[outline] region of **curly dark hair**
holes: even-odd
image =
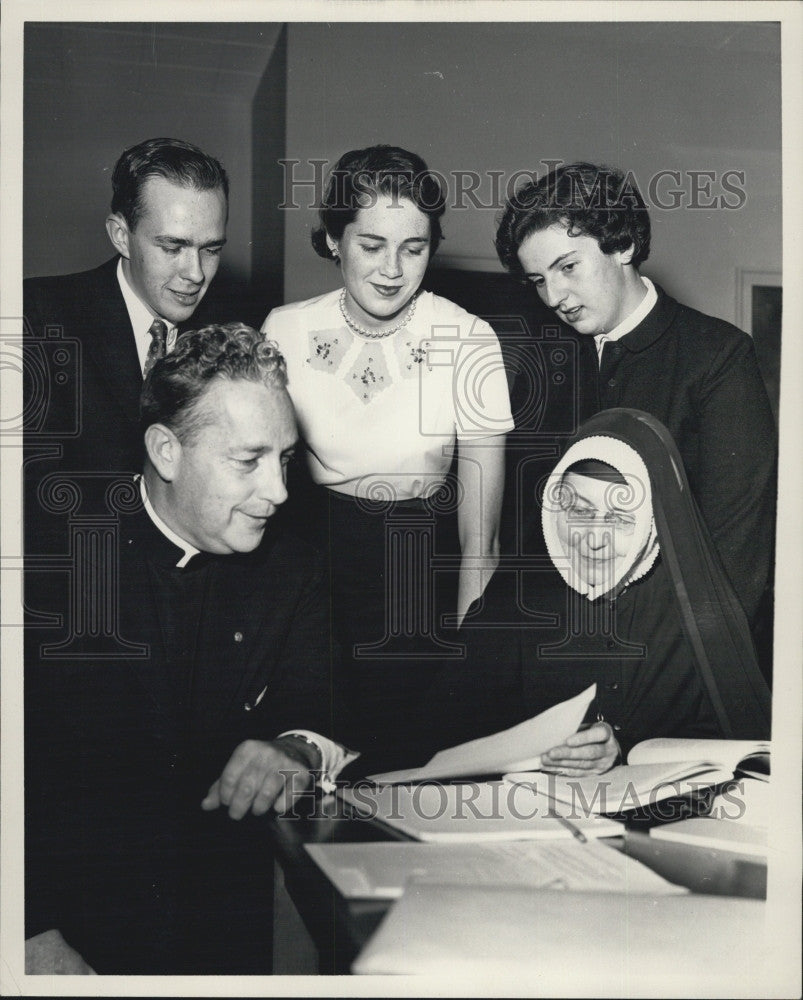
[[[287,384],[287,370],[285,361],[276,344],[266,339],[264,334],[242,323],[233,322],[220,325],[209,325],[197,330],[184,332],[177,339],[174,350],[154,364],[144,382],[140,398],[140,425],[143,432],[154,423],[162,423],[169,427],[184,443],[204,425],[197,412],[197,403],[215,379],[246,380],[283,390]]]
[[[520,278],[525,277],[518,256],[518,249],[532,233],[545,229],[556,223],[566,225],[571,236],[586,235],[595,239],[603,253],[609,254],[635,246],[631,263],[636,267],[648,258],[650,247],[650,222],[647,208],[631,173],[626,175],[619,169],[579,162],[553,169],[538,181],[525,184],[508,199],[498,222],[495,244],[500,261],[511,274]]]
[[[142,213],[142,187],[150,177],[161,177],[177,185],[201,191],[221,189],[228,201],[229,186],[227,174],[220,162],[188,142],[170,138],[153,138],[134,145],[123,152],[116,163],[112,176],[113,194],[111,204],[111,211],[122,215],[133,232]]]
[[[327,235],[337,242],[342,238],[346,226],[354,220],[360,208],[365,207],[366,199],[374,202],[378,194],[409,199],[430,219],[430,255],[435,253],[443,236],[440,220],[445,210],[446,197],[438,176],[431,172],[422,157],[401,148],[389,145],[376,145],[369,147],[350,151],[342,155],[330,174],[319,211],[320,225],[311,233],[312,245],[318,255],[327,259],[336,259],[327,245]]]

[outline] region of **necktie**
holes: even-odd
[[[157,318],[152,323],[149,329],[152,340],[149,347],[144,367],[143,378],[147,376],[156,361],[164,357],[166,352],[167,326],[163,321]]]

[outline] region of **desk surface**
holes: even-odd
[[[388,900],[345,900],[312,860],[304,848],[307,843],[362,843],[409,839],[372,820],[352,817],[339,799],[328,797],[297,805],[293,815],[272,818],[270,825],[277,860],[283,870],[285,886],[318,952],[318,971],[322,974],[345,974],[391,905]],[[764,899],[766,895],[766,865],[761,860],[715,849],[651,839],[647,832],[627,831],[624,836],[603,841],[637,859],[673,883],[685,886],[695,893]]]

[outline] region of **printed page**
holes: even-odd
[[[308,844],[305,849],[345,898],[399,898],[409,880],[467,885],[516,885],[563,890],[665,894],[686,893],[685,889],[670,883],[639,862],[610,847],[594,841],[583,844],[573,839],[568,841],[514,842],[482,845],[401,843]]]

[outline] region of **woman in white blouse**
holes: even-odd
[[[433,610],[456,613],[458,623],[491,576],[498,560],[498,534],[503,482],[505,434],[513,427],[503,363],[497,337],[487,324],[446,299],[420,290],[427,266],[442,237],[440,220],[445,208],[445,195],[438,179],[419,156],[394,146],[376,146],[343,154],[330,176],[312,241],[316,252],[340,266],[343,289],[273,310],[262,328],[287,358],[290,394],[296,409],[312,480],[323,489],[319,523],[327,525],[332,565],[335,624],[354,671],[352,681],[364,711],[393,702],[401,687],[416,687],[413,668],[401,643],[392,656],[384,639],[429,631]],[[436,516],[450,506],[455,511],[459,551],[456,593],[444,604],[442,583],[455,575],[441,559],[442,573],[434,573],[428,556],[444,551],[443,539],[424,544],[424,572],[400,573],[392,542],[394,518],[436,520],[441,533],[450,519]],[[446,482],[457,446],[456,481]],[[430,598],[441,595],[436,609]]]

